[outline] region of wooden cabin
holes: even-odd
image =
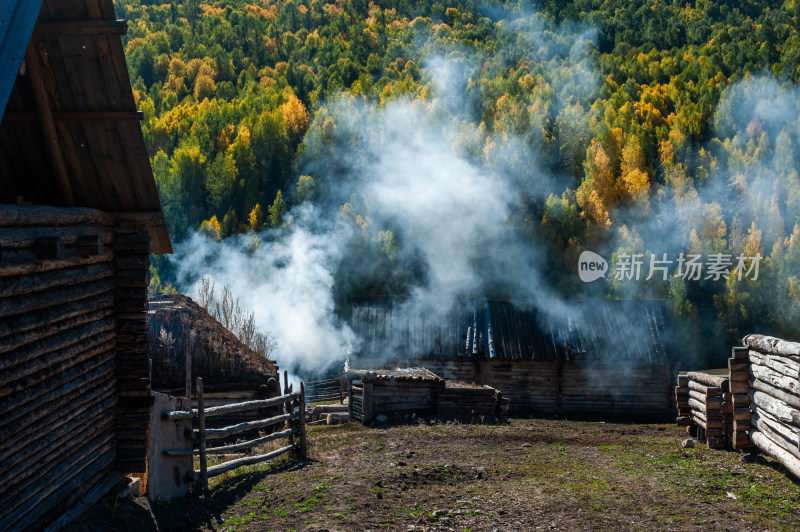
[[[348,384],[348,396],[349,418],[367,425],[383,414],[388,421],[408,419],[411,415],[470,421],[500,421],[508,419],[508,402],[499,391],[489,386],[447,381],[425,368],[397,368],[381,370],[349,370],[342,373]]]
[[[64,523],[118,484],[124,474],[145,472],[151,397],[147,333],[149,254],[171,253],[171,246],[142,133],[121,43],[126,23],[116,19],[112,0],[5,0],[0,7],[0,223],[0,502],[0,530],[36,530]]]
[[[677,359],[668,339],[670,335],[664,302],[645,301],[552,302],[549,306],[558,310],[559,318],[548,316],[527,305],[505,301],[479,300],[457,300],[446,313],[437,312],[435,302],[410,305],[407,301],[390,299],[366,299],[353,302],[351,322],[354,331],[363,341],[358,352],[351,354],[351,367],[361,369],[392,367],[421,366],[448,380],[492,386],[509,398],[511,412],[596,413],[651,415],[667,418],[674,410],[673,393],[677,370]]]

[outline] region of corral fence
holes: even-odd
[[[167,449],[162,452],[170,456],[198,456],[200,469],[187,472],[188,481],[198,483],[205,491],[208,487],[208,479],[239,467],[268,461],[286,453],[291,453],[298,459],[307,459],[307,446],[305,424],[305,396],[304,385],[301,381],[299,391],[292,391],[290,386],[284,386],[284,394],[270,399],[249,401],[207,408],[204,407],[203,378],[197,378],[196,385],[198,408],[189,410],[178,410],[163,412],[161,418],[165,421],[196,419],[198,428],[192,431],[192,449]],[[237,412],[257,410],[276,407],[283,407],[283,413],[279,415],[248,421],[225,427],[211,428],[206,426],[208,418],[227,415]],[[207,460],[209,455],[239,453],[263,444],[284,438],[288,439],[288,445],[265,454],[246,456],[208,467]],[[212,447],[208,446],[209,441],[220,440],[248,431],[274,428],[278,431],[246,441]]]
[[[330,379],[317,381],[311,381],[307,383],[305,388],[306,392],[307,403],[310,404],[337,401],[342,405],[347,392],[343,390],[341,380],[337,378]]]

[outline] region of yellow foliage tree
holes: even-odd
[[[309,120],[309,114],[302,102],[296,96],[292,94],[283,105],[281,109],[288,132],[296,138],[304,134],[307,128]]]
[[[259,231],[263,224],[263,213],[259,203],[256,204],[248,215],[249,229],[253,231]]]
[[[221,234],[221,225],[217,219],[216,214],[209,219],[202,222],[200,228],[201,230],[216,240],[220,240]]]

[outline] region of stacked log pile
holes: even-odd
[[[437,404],[439,417],[476,420],[485,419],[508,420],[508,413],[509,399],[503,397],[502,393],[494,388],[484,385],[472,385],[460,383],[447,382],[444,390],[440,390]]]
[[[476,420],[504,420],[508,418],[509,400],[500,392],[490,386],[448,382],[425,368],[399,369],[392,370],[381,370],[375,371],[353,370],[345,371],[344,376],[348,383],[348,403],[351,419],[367,424],[379,415],[404,418],[413,413],[417,415]]]
[[[745,347],[733,347],[731,357],[728,361],[730,385],[732,426],[731,441],[732,447],[737,450],[742,450],[755,448],[748,435],[751,428],[749,368],[749,349]]]
[[[743,341],[748,350],[750,413],[750,441],[763,452],[773,457],[796,477],[800,478],[800,439],[798,435],[800,428],[800,343],[788,342],[772,337],[757,335],[748,335]]]
[[[679,424],[688,424],[686,417],[692,422],[689,426],[690,434],[696,430],[696,436],[699,441],[703,441],[711,448],[717,449],[724,448],[726,444],[726,431],[731,431],[732,427],[728,428],[728,420],[723,412],[731,408],[725,405],[724,394],[730,394],[728,377],[712,375],[700,372],[689,372],[684,380],[679,378],[676,392],[679,413],[689,414],[678,418]],[[686,404],[681,404],[688,395],[688,410]]]

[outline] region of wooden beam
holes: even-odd
[[[41,35],[77,35],[81,36],[100,35],[127,35],[127,21],[123,19],[115,20],[83,20],[48,22],[38,22],[35,27],[35,33]]]
[[[55,122],[77,122],[112,121],[133,120],[140,121],[144,119],[144,115],[142,111],[56,111],[52,113],[52,117]],[[33,122],[38,119],[37,114],[29,112],[8,112],[3,117],[4,121],[29,122]]]
[[[74,197],[55,124],[49,99],[42,73],[42,66],[40,60],[37,39],[31,38],[26,54],[27,74],[29,78],[37,113],[44,138],[45,150],[49,159],[62,195],[64,203],[68,206],[74,206]]]

